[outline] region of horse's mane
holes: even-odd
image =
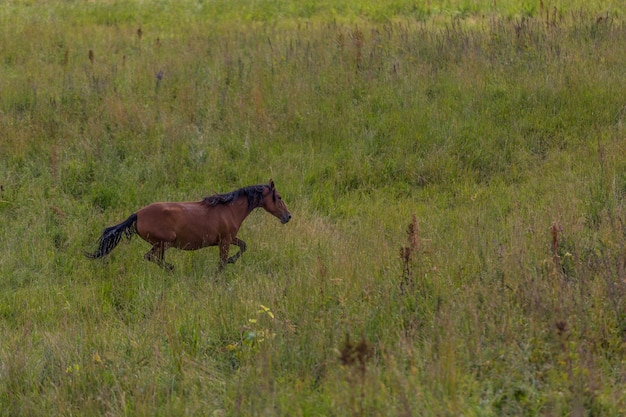
[[[246,196],[248,204],[248,209],[252,210],[259,205],[263,198],[263,193],[267,185],[254,185],[235,190],[231,192],[222,194],[217,194],[205,197],[202,201],[203,204],[210,207],[222,204],[231,204],[238,200],[242,196]]]

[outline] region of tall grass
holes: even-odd
[[[624,149],[626,34],[621,3],[567,5],[560,3],[459,2],[375,4],[348,2],[126,2],[11,4],[0,11],[4,42],[0,47],[0,411],[5,415],[619,415],[626,409],[623,390],[625,318]],[[240,231],[250,248],[237,264],[217,273],[218,251],[167,252],[177,271],[169,275],[141,259],[148,247],[138,239],[122,244],[102,263],[84,259],[103,227],[119,222],[142,206],[156,200],[189,200],[265,181],[272,177],[295,218],[284,227],[261,211],[252,214]]]

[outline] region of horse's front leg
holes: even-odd
[[[246,243],[242,240],[236,237],[232,240],[231,244],[235,245],[239,247],[239,251],[234,255],[227,259],[227,263],[235,263],[243,253],[246,249],[247,247]]]
[[[223,270],[225,266],[228,262],[228,257],[230,245],[230,241],[226,240],[224,240],[219,243],[220,254],[219,271]]]

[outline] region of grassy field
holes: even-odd
[[[8,1],[0,7],[0,291],[0,416],[108,415],[115,416],[617,416],[626,414],[626,27],[623,1],[326,1],[42,1]],[[266,182],[272,177],[294,217],[286,226],[259,209],[246,220],[240,233],[249,249],[237,263],[218,273],[218,250],[167,253],[176,270],[170,275],[142,258],[149,245],[137,238],[123,243],[103,262],[85,259],[101,232],[152,201],[197,200],[214,193]]]

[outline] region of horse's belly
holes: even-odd
[[[178,236],[174,242],[172,246],[182,250],[195,250],[203,248],[209,246],[214,246],[218,244],[218,242],[208,236],[197,236],[193,238]]]

